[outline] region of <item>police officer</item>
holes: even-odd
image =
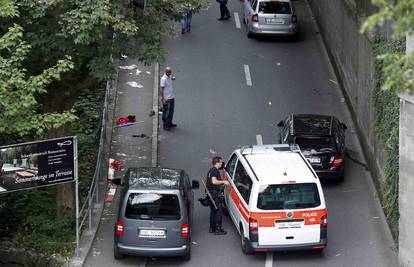
[[[228,233],[222,229],[222,220],[224,204],[224,189],[223,185],[229,185],[229,182],[225,180],[221,180],[221,177],[219,169],[222,167],[222,158],[217,156],[212,158],[212,167],[209,171],[207,177],[207,187],[216,205],[216,208],[212,202],[210,205],[210,227],[209,232],[218,235],[224,235]]]

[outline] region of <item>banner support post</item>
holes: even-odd
[[[80,237],[79,228],[79,189],[78,168],[78,157],[77,142],[77,138],[75,135],[74,140],[74,169],[75,189],[75,203],[76,215],[75,213],[76,219],[76,256],[80,258],[80,244],[79,235]]]

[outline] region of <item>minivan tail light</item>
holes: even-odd
[[[252,15],[251,19],[253,23],[254,22],[258,22],[258,14],[253,14],[255,15]]]
[[[249,230],[252,231],[258,231],[258,221],[255,219],[250,217],[249,220]]]
[[[341,167],[343,163],[343,159],[342,156],[335,156],[331,158],[331,168],[337,168]]]
[[[181,227],[181,236],[185,238],[189,237],[189,225],[187,224],[183,224]]]
[[[297,21],[297,16],[296,15],[292,15],[291,19],[291,23],[292,22],[296,23]]]
[[[320,227],[323,228],[327,228],[327,216],[326,214],[322,216],[320,220]]]
[[[116,226],[116,234],[119,236],[123,235],[124,229],[124,225],[123,221],[117,221]]]

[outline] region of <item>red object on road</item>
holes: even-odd
[[[115,160],[111,163],[111,167],[115,170],[117,171],[121,170],[122,166],[122,162],[119,160]]]

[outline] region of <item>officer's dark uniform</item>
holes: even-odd
[[[217,207],[217,210],[212,202],[210,205],[210,232],[214,232],[216,234],[225,234],[226,232],[222,230],[222,220],[224,204],[224,197],[223,193],[224,187],[221,185],[214,185],[212,182],[212,177],[216,177],[220,181],[220,171],[216,167],[212,167],[209,171],[207,177],[207,187]]]

